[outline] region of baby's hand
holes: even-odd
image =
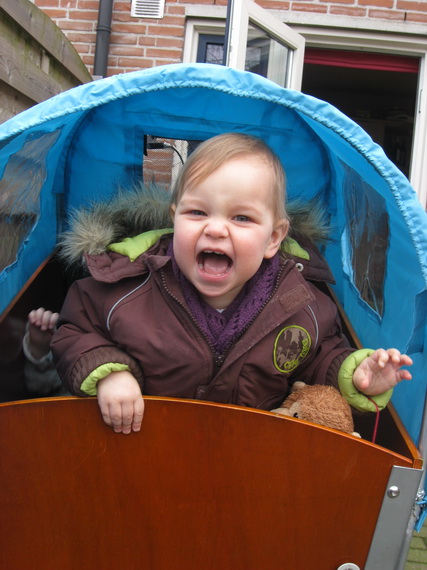
[[[43,308],[39,308],[30,312],[28,316],[28,320],[29,326],[28,330],[29,334],[29,346],[31,354],[37,359],[40,359],[50,351],[50,344],[59,315]]]
[[[128,434],[132,431],[136,432],[140,430],[144,412],[144,402],[138,382],[130,372],[126,371],[113,372],[98,382],[97,387],[97,391],[98,403],[105,423],[113,428],[116,433],[121,433]]]
[[[410,380],[412,376],[409,371],[400,369],[403,366],[408,366],[412,365],[412,360],[409,356],[402,354],[396,349],[378,349],[370,356],[365,359],[356,369],[353,375],[353,383],[358,390],[368,396],[373,396],[381,394],[396,386],[401,380]]]

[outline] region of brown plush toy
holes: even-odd
[[[307,385],[303,382],[297,381],[294,384],[288,397],[282,404],[280,408],[272,410],[272,412],[305,420],[354,435],[360,437],[358,433],[354,431],[354,424],[350,406],[346,400],[342,397],[338,390],[331,386],[315,385]]]

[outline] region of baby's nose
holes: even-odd
[[[205,227],[205,234],[216,239],[222,238],[228,236],[228,227],[226,221],[220,218],[209,218]]]

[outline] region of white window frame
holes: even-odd
[[[262,29],[270,36],[280,43],[291,49],[291,55],[286,80],[286,87],[291,89],[300,90],[301,88],[304,57],[305,40],[303,36],[295,31],[264,9],[250,0],[233,0],[231,7],[230,22],[230,30],[227,47],[227,65],[234,68],[245,70],[246,50],[248,38],[248,29],[250,24]]]
[[[197,10],[196,11],[197,17],[187,17],[186,23],[183,56],[183,63],[192,63],[196,61],[200,34],[201,35],[216,35],[224,37],[225,33],[225,27],[226,11],[224,7],[220,10],[210,10],[210,16],[206,12],[206,18],[200,16]]]
[[[411,165],[409,179],[416,192],[423,207],[427,208],[427,54],[427,37],[415,34],[392,33],[327,27],[295,25],[293,29],[305,38],[307,47],[317,47],[366,51],[394,55],[412,56],[420,58],[420,65],[418,77],[418,89],[414,122],[414,129]],[[226,9],[206,11],[206,7],[203,7],[203,19],[200,11],[194,5],[187,15],[187,19],[184,52],[184,62],[190,63],[195,61],[196,57],[199,34],[225,35]]]

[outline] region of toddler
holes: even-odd
[[[395,349],[354,351],[342,334],[336,306],[314,283],[329,277],[329,269],[314,246],[303,238],[301,244],[287,237],[290,225],[285,205],[285,176],[279,159],[262,140],[243,134],[231,133],[214,137],[199,145],[186,162],[175,185],[170,204],[173,229],[163,228],[110,241],[119,232],[113,227],[119,216],[104,217],[96,236],[86,235],[91,223],[85,224],[82,240],[71,231],[71,246],[78,243],[82,250],[72,253],[76,257],[84,254],[90,277],[74,282],[67,296],[52,344],[58,371],[71,392],[78,395],[96,395],[105,422],[116,431],[127,434],[140,429],[144,411],[143,394],[208,400],[270,410],[278,407],[288,394],[290,385],[297,380],[338,386],[353,407],[361,411],[373,409],[372,398],[381,409],[387,402],[397,382],[412,377],[402,366],[411,364],[411,359]],[[104,238],[105,247],[98,247]]]

